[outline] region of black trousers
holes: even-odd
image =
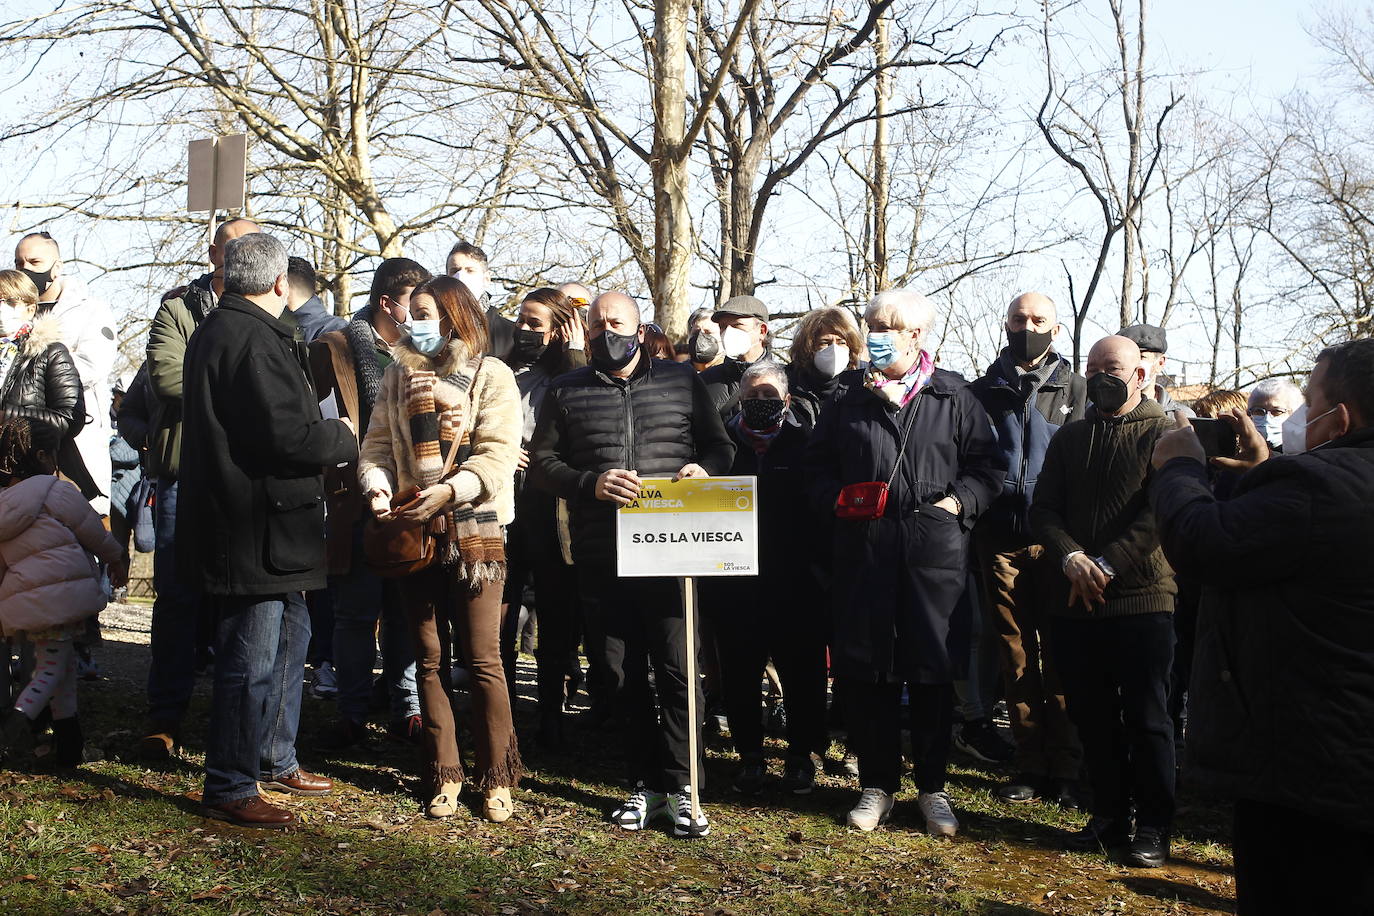
[[[904,686],[907,691],[916,787],[922,792],[943,792],[950,745],[953,713],[953,684],[924,684],[894,680],[876,681],[847,677],[841,679],[850,750],[858,756],[861,788],[880,788],[891,795],[899,788],[902,769],[901,752],[901,701]]]
[[[704,755],[700,738],[704,700],[699,682],[695,684],[698,720],[689,722],[686,668],[686,627],[678,580],[667,578],[619,578],[611,566],[578,565],[578,576],[587,622],[588,654],[596,653],[601,658],[605,693],[613,714],[625,723],[623,738],[629,784],[641,782],[654,791],[674,791],[689,783],[689,728],[696,731],[698,750],[698,792],[704,784]]]
[[[830,744],[825,723],[827,674],[826,641],[821,609],[814,590],[786,588],[781,583],[756,576],[701,582],[703,611],[712,621],[720,664],[723,699],[735,748],[740,755],[763,755],[764,733],[761,704],[761,678],[771,656],[781,682],[787,719],[788,756],[803,757],[813,752],[823,754]]]
[[[1092,814],[1123,821],[1135,807],[1137,825],[1167,832],[1171,829],[1175,799],[1175,754],[1173,724],[1169,714],[1168,697],[1175,638],[1171,613],[1155,613],[1130,616],[1080,619],[1055,616],[1050,622],[1055,660],[1065,691],[1068,713],[1078,731],[1093,792]]]
[[[1301,913],[1367,916],[1374,913],[1374,833],[1361,832],[1308,812],[1257,801],[1243,799],[1236,802],[1233,845],[1238,916],[1290,916]]]

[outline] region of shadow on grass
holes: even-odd
[[[63,771],[61,779],[82,782],[96,789],[107,789],[117,796],[145,801],[162,801],[190,816],[199,818],[203,816],[201,802],[181,794],[160,791],[146,785],[132,782],[117,776],[83,767]]]
[[[1222,896],[1188,883],[1151,876],[1132,876],[1125,878],[1117,879],[1112,883],[1117,883],[1140,895],[1168,902],[1178,901],[1185,904],[1228,913],[1235,911],[1235,899]]]

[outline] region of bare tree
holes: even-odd
[[[1121,325],[1131,324],[1137,313],[1135,281],[1140,268],[1140,240],[1144,203],[1151,191],[1164,145],[1164,128],[1169,116],[1182,99],[1171,92],[1167,101],[1151,116],[1148,97],[1152,79],[1147,73],[1145,27],[1148,0],[1136,0],[1133,23],[1122,0],[1108,0],[1114,31],[1116,58],[1110,67],[1067,79],[1057,63],[1051,6],[1045,2],[1041,33],[1047,89],[1034,119],[1052,153],[1075,173],[1079,186],[1093,199],[1100,218],[1095,256],[1086,286],[1080,298],[1071,274],[1069,280],[1075,366],[1080,363],[1083,330],[1118,235],[1122,236],[1120,292],[1117,311]],[[1119,128],[1112,125],[1109,109],[1120,109]]]
[[[473,202],[466,191],[487,157],[472,157],[466,169],[458,163],[483,142],[471,128],[450,115],[459,97],[440,49],[448,24],[426,4],[404,0],[310,0],[298,5],[242,6],[211,0],[95,0],[74,7],[66,5],[0,25],[0,42],[16,75],[31,69],[49,79],[56,50],[86,49],[86,59],[107,62],[65,75],[56,103],[2,129],[0,143],[49,151],[104,135],[124,159],[100,160],[63,195],[25,202],[28,208],[69,213],[95,220],[162,224],[170,235],[198,223],[181,205],[184,141],[201,134],[244,130],[250,135],[250,199],[245,215],[289,232],[311,247],[341,311],[352,297],[350,276],[366,259],[399,255],[406,239],[440,226]]]

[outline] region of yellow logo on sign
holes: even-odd
[[[726,512],[748,512],[752,509],[753,497],[749,486],[737,480],[716,478],[686,479],[676,482],[666,478],[652,478],[642,480],[639,498],[619,510],[624,513],[641,514],[686,512],[697,513]]]

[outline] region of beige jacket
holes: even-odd
[[[522,427],[522,411],[519,392],[511,369],[499,359],[484,356],[471,393],[473,409],[466,415],[472,454],[446,478],[461,501],[494,509],[500,524],[508,526],[514,519],[514,478],[519,458]],[[456,387],[441,380],[465,367],[469,357],[465,344],[454,339],[438,357],[430,358],[411,349],[405,340],[393,348],[394,362],[384,372],[381,386],[360,451],[359,479],[364,494],[378,488],[392,494],[420,484],[413,463],[414,452],[404,395],[404,372],[432,369],[440,378],[434,391],[437,407],[451,407],[461,395]]]

